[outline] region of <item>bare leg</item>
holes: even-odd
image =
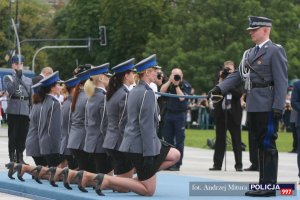
[[[128,178],[132,178],[134,173],[134,169],[131,170],[125,173],[118,175],[116,176],[119,177]],[[130,190],[126,189],[125,191],[124,188],[116,186],[114,186],[116,187],[112,188],[118,192],[125,193],[130,192]]]
[[[132,178],[128,178],[112,176],[104,175],[104,178],[102,183],[100,187],[101,190],[108,189],[112,189],[119,188],[123,190],[131,191],[143,196],[151,196],[154,194],[156,187],[156,175],[155,175],[148,179],[144,181],[142,181],[136,180]],[[93,180],[95,176],[95,175],[91,173],[86,173],[86,178],[90,180],[92,179]]]
[[[161,165],[159,169],[160,170],[166,169],[172,166],[177,163],[180,158],[180,153],[177,149],[173,148],[170,148],[170,149],[167,155],[165,160]]]

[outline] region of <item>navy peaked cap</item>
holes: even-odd
[[[38,94],[42,85],[39,81],[38,83],[37,83],[31,87],[33,91],[33,93],[37,94],[37,92]]]
[[[248,26],[247,30],[252,30],[257,29],[261,27],[272,27],[272,20],[268,18],[264,17],[256,16],[249,16],[249,28]]]
[[[145,70],[146,69],[154,67],[155,68],[159,69],[162,68],[158,66],[156,60],[156,54],[154,54],[144,59],[135,65],[135,67],[138,73],[139,73]]]
[[[134,69],[134,66],[135,58],[132,58],[128,60],[119,64],[112,68],[113,73],[117,74],[120,73],[130,70],[134,71],[133,67]]]
[[[99,66],[92,67],[89,71],[90,76],[93,76],[101,74],[107,74],[109,71],[109,63],[104,63],[106,64],[103,64]]]
[[[14,63],[18,63],[19,61],[19,60],[23,63],[25,59],[24,60],[24,56],[20,55],[14,55],[11,60],[13,64]]]
[[[74,78],[71,78],[65,81],[64,83],[66,86],[67,87],[73,87],[77,85],[80,81],[81,80],[77,77],[72,77]]]
[[[42,79],[40,82],[43,88],[44,87],[54,84],[52,83],[55,83],[61,81],[59,75],[59,71],[57,71],[52,74]]]

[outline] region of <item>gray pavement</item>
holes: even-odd
[[[209,171],[208,168],[212,167],[213,163],[213,150],[202,149],[196,148],[186,147],[185,150],[183,164],[179,172],[166,172],[169,173],[175,173],[181,175],[190,176],[194,176],[204,178],[219,180],[241,182],[258,182],[258,172],[236,172],[234,166],[234,158],[232,150],[226,153],[226,158],[227,168],[225,172],[224,163],[222,171]],[[279,159],[278,182],[298,182],[298,177],[297,158],[297,154],[285,153],[279,153]],[[2,127],[0,130],[0,171],[7,171],[4,165],[9,161],[7,156],[8,152],[8,148],[7,144],[8,140],[7,135],[7,129]],[[17,200],[24,199],[28,199],[21,197],[0,193],[0,200],[9,199]],[[249,167],[250,165],[248,152],[243,152],[243,164],[245,168]],[[25,161],[31,164],[35,164],[34,163],[31,157],[25,157]],[[201,137],[201,133],[199,133],[199,137]],[[298,184],[298,191],[300,188]]]

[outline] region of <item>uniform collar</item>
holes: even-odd
[[[270,39],[267,39],[267,40],[263,42],[258,45],[255,45],[260,47],[258,48],[262,48],[266,43],[270,41]]]
[[[105,92],[103,93],[107,93],[107,90],[105,88],[101,87],[98,87],[96,88]]]

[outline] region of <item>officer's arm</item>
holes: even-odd
[[[272,108],[275,109],[283,110],[285,104],[285,100],[288,83],[287,70],[287,58],[284,49],[281,47],[277,48],[279,49],[274,49],[274,53],[273,53],[271,62],[272,64],[272,71],[274,86],[274,100]]]
[[[239,71],[237,70],[235,70],[235,71],[227,76],[222,82],[217,85],[221,91],[222,94],[227,94],[228,92],[228,91],[241,84],[242,82]]]
[[[9,96],[13,95],[15,91],[13,79],[13,77],[9,75],[8,75],[4,77],[4,83],[6,90],[7,91]]]
[[[299,82],[295,82],[293,88],[291,99],[291,104],[292,108],[298,112],[300,112],[300,82],[298,81]]]
[[[153,156],[152,154],[154,146],[153,144],[153,140],[154,134],[156,135],[154,116],[155,112],[155,103],[156,99],[154,93],[154,92],[147,90],[145,96],[144,101],[141,106],[141,110],[139,118],[141,134],[143,145],[143,156]]]

